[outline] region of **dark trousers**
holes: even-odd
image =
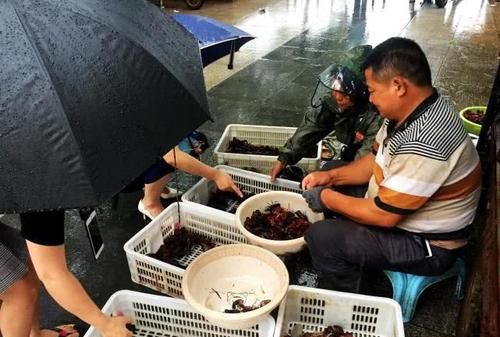
[[[428,250],[424,240],[417,235],[395,228],[388,229],[380,227],[363,225],[336,214],[324,215],[332,217],[312,224],[309,228],[305,236],[315,269],[321,271],[324,277],[323,287],[342,291],[359,292],[362,273],[366,270],[389,270],[398,271],[420,275],[436,275],[442,273],[451,267],[461,250],[449,250],[433,246]],[[347,186],[336,190],[351,196],[363,197],[367,186],[359,186],[351,187]]]

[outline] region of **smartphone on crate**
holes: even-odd
[[[97,215],[95,210],[88,211],[80,211],[80,214],[85,223],[85,228],[94,257],[97,260],[102,252],[104,247],[103,240],[100,231],[97,220]]]

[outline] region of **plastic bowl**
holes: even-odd
[[[276,307],[280,304],[286,293],[289,283],[289,275],[284,263],[275,255],[264,249],[250,245],[242,244],[233,244],[216,247],[202,254],[191,262],[183,275],[182,284],[182,289],[185,300],[210,322],[223,328],[234,329],[245,329],[251,327],[260,322]],[[230,309],[234,299],[243,298],[246,306],[265,300],[270,300],[270,302],[255,310],[239,313],[224,313],[224,309]]]
[[[483,112],[484,114],[486,111],[487,106],[471,106],[465,108],[459,112],[460,117],[467,132],[472,134],[479,135],[480,133],[481,128],[481,124],[478,124],[471,121],[466,118],[465,118],[464,114],[466,111],[473,110],[478,110]]]
[[[251,244],[262,247],[278,255],[297,252],[303,249],[305,245],[304,237],[300,237],[296,239],[288,240],[275,240],[265,239],[254,234],[247,230],[244,226],[245,220],[256,210],[264,211],[270,205],[274,203],[280,203],[282,207],[295,211],[300,211],[306,215],[311,223],[325,219],[323,213],[317,213],[311,210],[302,195],[293,192],[279,191],[269,191],[251,197],[244,201],[237,209],[235,216],[236,225]]]

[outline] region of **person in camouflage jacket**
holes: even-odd
[[[368,101],[369,96],[360,67],[366,56],[373,48],[368,45],[362,45],[351,49],[342,56],[337,63],[331,65],[319,75],[319,79],[313,101],[319,87],[327,88],[330,93],[320,99],[320,104],[313,104],[314,109],[307,111],[302,122],[292,137],[287,141],[270,173],[272,182],[287,165],[293,165],[313,149],[319,141],[334,130],[337,140],[346,145],[342,152],[341,159],[345,161],[351,161],[355,158],[360,157],[371,151],[372,144],[382,121],[376,109]]]

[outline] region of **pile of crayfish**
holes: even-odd
[[[326,328],[321,332],[311,333],[307,333],[309,332],[299,334],[295,336],[293,332],[292,335],[285,335],[284,337],[352,337],[354,336],[352,332],[345,332],[341,326],[335,325],[333,325]]]
[[[466,119],[474,123],[482,125],[485,113],[481,110],[476,110],[472,109],[464,112],[463,115]]]
[[[293,212],[282,207],[278,202],[267,207],[264,212],[257,210],[252,213],[251,217],[247,217],[244,223],[245,228],[254,234],[265,239],[276,240],[286,240],[295,239],[303,236],[311,223],[308,220],[307,216],[300,211]]]
[[[203,236],[196,233],[190,232],[183,227],[174,230],[174,234],[164,239],[164,242],[156,253],[149,254],[148,256],[181,268],[185,269],[187,265],[184,265],[179,262],[182,258],[191,254],[193,249],[197,246],[201,248],[202,252],[208,251],[210,249],[216,247],[215,243],[206,237]]]
[[[231,153],[251,154],[262,155],[273,155],[271,156],[279,155],[279,148],[271,146],[265,145],[254,145],[250,143],[246,140],[242,140],[235,137],[230,141],[226,152]]]

